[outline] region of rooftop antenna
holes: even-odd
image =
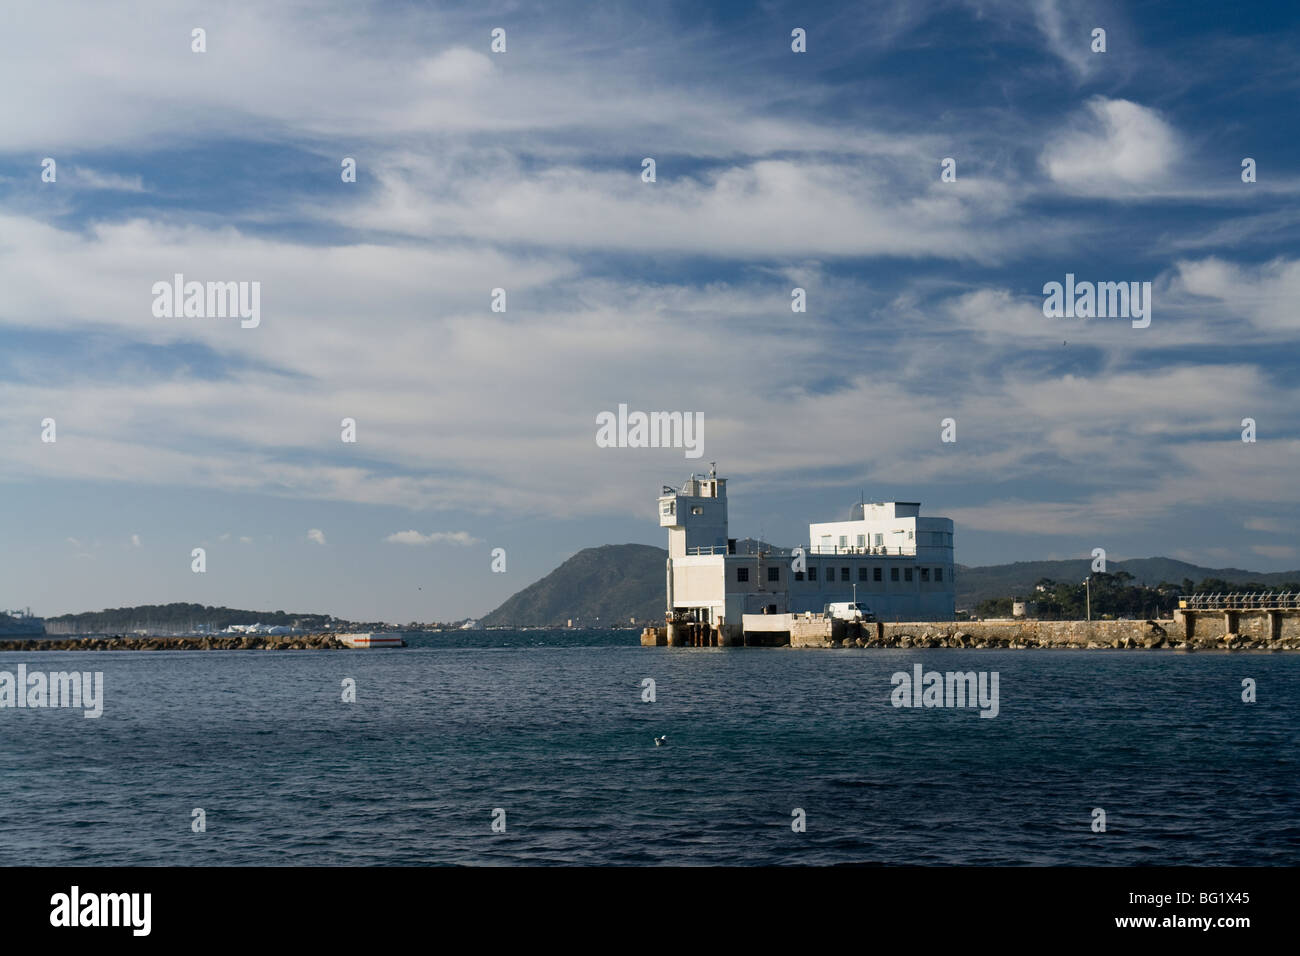
[[[710,465],[711,466],[710,473],[710,478],[716,478],[716,462],[711,460]]]

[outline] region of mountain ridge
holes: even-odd
[[[666,550],[649,544],[603,545],[582,549],[548,574],[517,592],[480,620],[484,626],[565,625],[571,620],[577,626],[623,626],[661,622],[664,613]],[[955,565],[957,608],[971,610],[982,600],[1030,595],[1041,578],[1078,583],[1091,571],[1091,558],[1017,562],[984,566]],[[1177,585],[1190,578],[1195,583],[1216,578],[1234,584],[1262,584],[1275,586],[1300,581],[1300,571],[1262,572],[1236,568],[1212,568],[1158,556],[1107,562],[1107,572],[1126,571],[1134,576],[1134,584],[1154,586],[1164,581]],[[756,542],[745,538],[736,550],[746,554]]]

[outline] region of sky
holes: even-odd
[[[956,561],[969,565],[1056,558],[1169,556],[1213,567],[1296,569],[1300,446],[1300,165],[1296,126],[1300,9],[1293,4],[1020,2],[736,3],[87,3],[14,0],[0,8],[0,588],[0,603],[46,615],[171,600],[399,622],[479,617],[586,546],[667,542],[655,519],[659,490],[710,466],[729,479],[731,535],[805,543],[808,522],[840,519],[855,500],[909,500],[956,523]],[[1150,322],[1044,315],[1045,283],[1150,282]],[[599,443],[597,417],[620,407],[703,417],[701,453]],[[259,318],[158,314],[155,282],[259,282]]]

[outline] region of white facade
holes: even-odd
[[[866,503],[856,506],[851,520],[809,524],[810,544],[803,547],[803,557],[782,548],[758,554],[735,554],[735,540],[728,538],[726,480],[712,474],[690,477],[679,490],[665,486],[659,500],[660,525],[669,531],[666,610],[683,618],[722,627],[727,637],[739,638],[742,614],[822,612],[826,604],[850,601],[866,604],[880,621],[944,621],[955,617],[953,525],[951,519],[921,516],[919,502]]]

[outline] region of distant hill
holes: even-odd
[[[666,549],[637,544],[623,544],[587,548],[574,555],[549,574],[515,594],[481,620],[483,626],[563,625],[569,620],[585,626],[595,625],[598,618],[602,626],[626,625],[632,616],[640,623],[664,618]]]
[[[664,614],[666,549],[636,544],[591,547],[579,552],[540,580],[518,592],[481,620],[484,626],[564,625],[571,618],[575,624],[626,624],[632,616],[640,623],[661,620]],[[1027,595],[1042,578],[1078,584],[1089,572],[1092,560],[1086,559],[1026,562],[980,567],[956,566],[957,608],[973,609],[981,600]],[[1268,573],[1231,568],[1210,568],[1162,557],[1107,562],[1108,572],[1123,570],[1135,576],[1135,584],[1155,585],[1165,580],[1176,585],[1189,578],[1195,583],[1214,578],[1237,584],[1256,583],[1275,585],[1300,581],[1300,571]],[[747,538],[737,543],[738,553],[748,553],[759,543]]]

